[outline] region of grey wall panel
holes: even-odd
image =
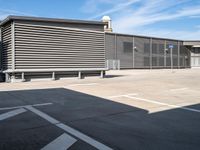
[[[48,69],[71,68],[105,68],[105,57],[104,36],[104,32],[92,32],[62,28],[57,28],[50,26],[36,26],[29,24],[23,23],[19,23],[15,22],[15,65],[16,69]]]
[[[190,56],[191,58],[189,49],[186,48],[188,47],[183,46],[183,42],[181,42],[180,45],[180,58],[179,56],[180,66],[181,68],[185,68],[186,66],[186,68],[191,66],[190,61]]]
[[[0,72],[3,68],[3,62],[2,57],[3,59],[2,54],[3,53],[2,46],[2,36],[1,27],[0,30]],[[1,76],[1,75],[0,74],[0,76]]]
[[[121,60],[120,61],[120,68],[124,69],[127,68],[133,68],[133,38],[134,37],[130,36],[117,35],[116,39],[117,43],[117,59]]]
[[[3,68],[4,70],[9,69],[13,68],[12,67],[12,50],[11,39],[12,41],[11,34],[11,23],[9,23],[5,25],[2,28],[2,56]]]
[[[72,28],[83,29],[87,30],[102,31],[103,33],[104,29],[104,26],[100,24],[99,25],[95,24],[91,24],[75,23],[59,23],[53,22],[37,21],[23,21],[17,20],[14,22],[19,23],[26,24],[33,25],[31,24],[38,25],[48,26],[57,27],[67,27]]]
[[[135,45],[134,54],[134,68],[150,68],[150,60],[151,62],[150,55],[150,40],[151,39],[147,38],[134,37],[134,47]]]
[[[114,59],[112,60],[116,59],[116,55],[115,40],[115,35],[113,34],[107,34],[106,32],[105,37],[105,45],[106,55],[106,59]]]
[[[152,68],[164,68],[164,64],[165,50],[165,40],[152,39]]]

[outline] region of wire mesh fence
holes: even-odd
[[[111,60],[118,60],[120,63],[120,69],[137,68],[147,68],[151,69],[158,68],[186,68],[190,67],[190,50],[183,46],[183,42],[181,41],[155,38],[126,35],[110,33],[106,33],[106,41],[105,45],[106,51],[106,57],[107,63],[112,64]],[[115,67],[110,67],[110,69],[114,68]]]

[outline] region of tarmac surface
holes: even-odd
[[[113,149],[120,150],[153,150],[157,149],[168,150],[199,150],[200,146],[200,78],[200,69],[182,69],[173,71],[169,70],[131,70],[109,71],[104,79],[97,77],[87,77],[82,80],[74,79],[69,79],[54,81],[47,81],[16,83],[0,83],[0,149],[5,150],[49,150],[53,149],[62,150],[90,150],[96,149],[109,150]]]

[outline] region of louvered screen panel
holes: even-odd
[[[12,50],[11,39],[12,41],[11,34],[11,23],[9,23],[5,25],[2,28],[2,52],[3,50],[2,55],[3,69],[5,70],[13,68],[12,67]]]
[[[165,50],[165,40],[153,39],[152,40],[152,68],[164,68],[164,64]]]
[[[134,38],[134,47],[135,45],[134,54],[134,67],[137,68],[150,68],[150,40],[149,38],[135,37]]]
[[[117,35],[117,59],[121,60],[120,61],[120,68],[124,69],[129,68],[133,68],[133,38],[134,37],[130,36]]]
[[[106,33],[105,36],[105,45],[106,55],[106,59],[108,59],[109,61],[109,59],[113,60],[116,59],[115,54],[115,35],[114,34],[110,34]]]
[[[152,68],[164,68],[164,64],[165,50],[165,40],[155,39],[153,39],[152,42]]]
[[[62,68],[60,69],[67,68],[105,68],[105,56],[104,37],[104,33],[102,32],[87,31],[65,28],[59,28],[48,26],[37,26],[29,24],[21,23],[15,23],[15,51],[16,69],[57,69]]]

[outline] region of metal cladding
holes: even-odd
[[[7,24],[3,27],[1,33],[2,31],[2,66],[3,70],[12,69],[12,45],[11,43],[12,39],[11,35],[12,37],[11,32],[11,24],[9,24],[11,23]]]
[[[66,28],[58,28],[46,26],[36,26],[23,23],[15,23],[15,62],[16,60],[15,67],[17,69],[44,69],[49,68],[47,69],[54,68],[52,69],[61,68],[104,68],[105,64],[104,36],[104,32],[99,32],[78,30]]]
[[[1,29],[1,47],[1,72],[5,73],[6,82],[11,79],[20,78],[24,81],[27,76],[37,76],[38,78],[51,75],[53,80],[54,80],[57,75],[64,76],[67,74],[78,74],[79,78],[81,78],[81,72],[94,73],[100,73],[103,75],[105,70],[112,69],[123,69],[140,68],[144,69],[161,68],[186,68],[190,67],[190,51],[188,47],[184,45],[183,41],[177,40],[159,38],[111,33],[105,32],[104,27],[109,25],[108,22],[92,21],[57,19],[32,17],[10,16],[0,23]],[[169,49],[171,45],[173,48]]]
[[[105,40],[104,25],[102,22],[84,21],[62,20],[57,20],[53,19],[43,20],[41,18],[23,17],[14,17],[12,16],[7,19],[1,23],[2,27],[3,62],[3,72],[8,73],[15,77],[15,73],[27,73],[36,72],[40,73],[45,72],[50,72],[56,74],[53,72],[78,71],[99,71],[106,70],[105,65]]]
[[[186,68],[190,67],[190,50],[186,48],[188,47],[183,46],[183,41],[167,39],[161,39],[157,38],[140,36],[120,34],[114,33],[106,33],[106,55],[107,65],[110,69],[117,68],[125,69],[138,68],[144,69],[147,68],[151,69],[152,68]],[[119,61],[120,66],[116,66],[116,61]],[[171,53],[170,45],[174,46],[173,47]]]

